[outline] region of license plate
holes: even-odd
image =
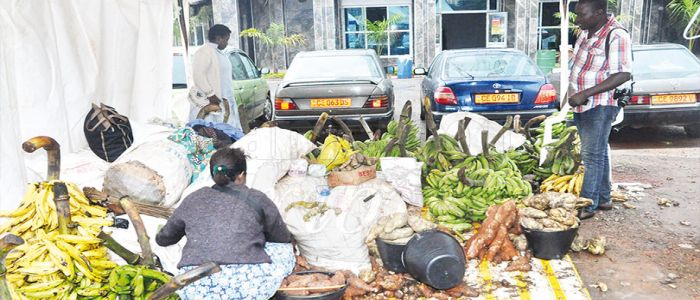
[[[317,99],[311,99],[310,104],[311,108],[323,108],[344,107],[350,107],[352,103],[351,98],[319,98]]]
[[[669,95],[655,95],[651,97],[651,105],[655,105],[683,104],[694,103],[696,102],[696,94],[671,94]]]
[[[519,103],[519,93],[501,93],[497,94],[475,94],[475,104],[490,104],[513,103]]]

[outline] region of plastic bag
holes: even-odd
[[[482,153],[481,130],[488,130],[489,142],[503,126],[494,121],[489,120],[479,114],[466,112],[456,112],[443,116],[438,132],[444,134],[454,137],[457,133],[459,121],[468,116],[471,120],[465,131],[466,141],[469,148],[470,154],[475,155]],[[496,150],[500,152],[505,152],[520,147],[525,141],[525,136],[509,130],[499,139],[495,145]]]
[[[423,200],[421,178],[422,167],[423,163],[418,161],[414,158],[404,157],[384,157],[380,159],[382,167],[382,175],[399,193],[404,201],[409,204],[420,207],[423,207]]]

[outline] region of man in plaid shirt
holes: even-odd
[[[585,219],[593,216],[596,209],[607,210],[612,208],[610,195],[611,187],[609,171],[608,141],[612,124],[620,110],[613,96],[614,89],[631,79],[631,68],[632,60],[630,36],[612,15],[607,15],[607,0],[580,0],[576,6],[576,23],[581,30],[574,48],[573,64],[570,76],[570,96],[568,100],[574,111],[574,121],[578,129],[582,145],[582,157],[585,167],[585,175],[580,196],[592,199],[594,204],[581,211],[579,217]],[[609,50],[606,54],[606,39],[609,33]]]

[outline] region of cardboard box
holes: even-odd
[[[350,171],[333,171],[329,174],[328,179],[328,186],[333,187],[344,185],[358,185],[369,180],[376,178],[376,164],[371,166],[362,166],[354,170]]]

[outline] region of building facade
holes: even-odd
[[[361,48],[371,48],[381,53],[382,60],[388,65],[394,65],[398,58],[408,55],[414,62],[414,66],[427,66],[439,51],[447,49],[497,47],[517,48],[534,57],[538,50],[555,49],[559,43],[560,21],[557,16],[559,11],[559,1],[555,0],[211,0],[214,22],[225,24],[233,30],[232,37],[238,36],[239,31],[252,27],[265,30],[272,22],[284,24],[288,34],[301,34],[306,38],[307,44],[293,49],[275,49],[285,52],[284,64],[288,64],[299,50],[313,50]],[[629,30],[634,43],[647,43],[653,41],[653,33],[656,28],[652,23],[662,11],[663,5],[653,0],[617,0],[617,7],[609,8]],[[262,46],[249,39],[231,38],[230,44],[249,53],[259,66],[272,66],[269,51],[262,51]],[[372,29],[382,25],[381,20],[391,20],[386,34],[376,34]],[[569,5],[572,12],[577,1],[570,1]],[[572,30],[570,41],[574,41]]]

